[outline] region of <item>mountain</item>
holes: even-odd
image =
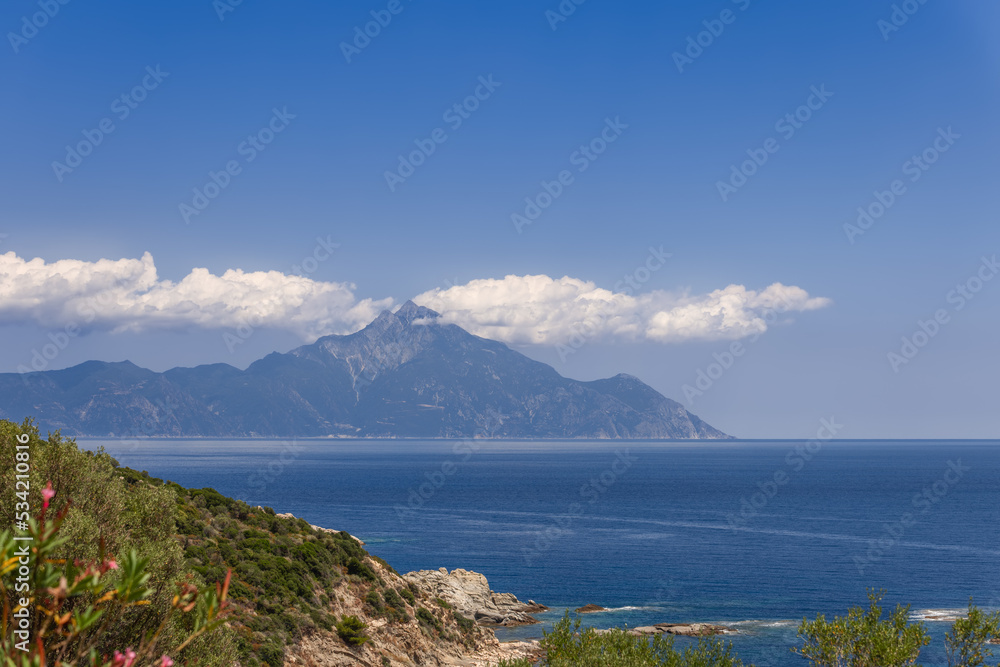
[[[562,377],[552,367],[528,358],[497,341],[476,337],[455,325],[442,323],[435,312],[408,302],[395,313],[384,311],[363,330],[346,336],[327,336],[285,354],[271,353],[242,371],[224,363],[154,372],[127,362],[88,362],[60,371],[0,374],[0,418],[19,420],[32,415],[43,429],[61,429],[64,434],[117,437],[156,436],[224,436],[301,437],[319,436],[396,437],[588,438],[729,438],[636,378],[625,374],[586,383]]]

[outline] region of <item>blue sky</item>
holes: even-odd
[[[633,373],[726,432],[745,437],[812,438],[824,417],[843,423],[842,437],[997,437],[996,387],[1000,281],[988,281],[959,307],[951,290],[993,270],[982,262],[1000,251],[996,177],[1000,8],[986,1],[908,2],[768,3],[752,0],[668,4],[586,1],[557,23],[558,2],[376,2],[280,4],[201,0],[149,5],[15,0],[0,11],[2,90],[0,254],[8,253],[0,293],[0,372],[16,371],[70,324],[82,329],[43,364],[58,369],[92,358],[131,361],[154,369],[221,361],[243,366],[275,349],[285,351],[322,332],[354,330],[382,306],[411,299],[454,311],[454,320],[479,333],[489,332],[573,378]],[[192,303],[231,314],[271,299],[277,304],[243,343],[225,345],[235,320],[194,315],[174,288],[183,280],[199,295]],[[131,277],[120,298],[132,299],[156,281],[158,292],[87,323],[67,303],[112,284],[119,271]],[[566,353],[582,300],[595,298],[620,317]],[[565,171],[573,180],[520,234],[510,219]],[[385,176],[440,128],[432,154],[391,190]],[[71,172],[54,165],[104,122],[115,126]],[[844,231],[896,181],[899,195],[862,235]],[[627,295],[614,286],[647,262],[652,247],[671,257]],[[717,185],[748,159],[768,157],[725,202]],[[212,177],[229,183],[195,216],[180,211]],[[343,48],[374,16],[388,23],[347,61]],[[774,284],[797,288],[794,303],[753,334],[783,291]],[[252,288],[235,297],[214,277],[239,268]],[[579,155],[611,122],[614,139],[594,160]],[[746,351],[721,372],[710,367],[736,340]],[[905,363],[891,360],[915,334],[922,343]],[[704,45],[679,72],[677,59],[699,35]],[[457,128],[446,112],[457,104],[475,107]],[[700,395],[684,390],[709,371],[718,376]],[[806,118],[792,133],[775,123],[795,112]],[[925,342],[920,329],[940,311],[943,320]],[[262,275],[303,273],[306,286]],[[294,305],[303,288],[318,310]],[[925,152],[936,161],[915,169],[911,159]],[[243,141],[273,140],[258,151]]]

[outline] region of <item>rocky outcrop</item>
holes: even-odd
[[[449,573],[445,567],[438,570],[422,570],[405,574],[404,579],[429,592],[431,597],[439,598],[447,603],[462,615],[482,625],[514,626],[538,623],[529,613],[544,611],[548,608],[533,601],[522,603],[511,593],[497,593],[491,590],[486,577],[482,574],[462,569],[456,569]]]
[[[464,628],[452,614],[459,609],[448,609],[437,602],[438,595],[428,586],[418,585],[413,593],[415,602],[404,607],[408,617],[400,621],[393,621],[374,613],[366,598],[369,591],[405,590],[412,578],[405,579],[378,559],[366,558],[365,563],[379,579],[376,584],[343,577],[338,579],[334,587],[329,610],[339,619],[352,614],[364,622],[367,641],[359,646],[346,645],[334,632],[317,628],[286,648],[284,667],[384,667],[415,667],[431,665],[455,667],[488,667],[503,659],[536,658],[539,654],[538,642],[499,642],[491,629],[470,624]],[[514,596],[502,596],[498,599],[506,601]],[[423,620],[416,613],[423,609]]]
[[[587,604],[579,608],[575,609],[575,613],[593,613],[597,612],[606,611],[606,608],[595,604]]]
[[[629,631],[632,635],[647,635],[666,634],[697,637],[711,636],[713,635],[733,633],[735,630],[723,626],[704,623],[680,624],[663,623],[650,626],[644,626],[635,628]]]

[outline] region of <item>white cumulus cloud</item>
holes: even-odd
[[[39,258],[25,260],[10,252],[0,255],[0,322],[30,322],[46,327],[76,326],[118,332],[191,327],[208,328],[232,328],[248,325],[297,331],[306,340],[330,333],[350,333],[369,323],[382,309],[392,307],[392,300],[355,299],[353,284],[321,282],[276,271],[253,272],[231,269],[219,276],[197,267],[180,281],[159,280],[153,258],[147,251],[141,259],[101,260],[94,262],[67,259],[48,263]]]
[[[555,279],[545,275],[507,276],[502,279],[474,280],[466,284],[428,291],[413,299],[416,303],[440,312],[446,321],[457,324],[474,334],[511,343],[556,345],[569,343],[582,337],[679,342],[694,340],[739,339],[767,329],[769,324],[787,319],[789,313],[817,309],[830,304],[828,299],[811,296],[802,288],[775,283],[758,292],[736,284],[701,295],[653,291],[636,295],[615,292],[597,287],[594,283],[570,277]]]
[[[277,271],[246,272],[234,268],[217,275],[198,267],[178,282],[160,279],[152,256],[147,252],[139,259],[100,260],[93,262],[70,259],[48,262],[38,258],[26,260],[10,252],[0,255],[0,323],[31,323],[52,329],[73,325],[86,329],[116,332],[190,328],[231,329],[246,325],[292,331],[308,342],[326,334],[345,334],[359,330],[395,303],[392,299],[357,299],[354,284],[318,281]],[[737,284],[700,295],[655,291],[636,294],[615,292],[573,277],[554,278],[544,275],[508,276],[502,279],[484,279],[422,293],[413,300],[442,314],[443,319],[480,336],[516,344],[560,345],[579,341],[581,337],[625,341],[682,342],[692,340],[737,339],[767,330],[770,324],[788,319],[790,313],[822,308],[829,300],[811,296],[802,288],[775,283],[758,292]]]

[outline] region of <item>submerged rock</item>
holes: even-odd
[[[575,609],[575,613],[593,613],[602,611],[606,611],[606,608],[595,604],[587,604],[579,608]]]
[[[700,637],[732,633],[736,630],[723,626],[704,623],[679,624],[665,623],[661,623],[650,626],[642,626],[629,630],[630,634],[639,635],[647,635],[666,634],[686,636]]]

